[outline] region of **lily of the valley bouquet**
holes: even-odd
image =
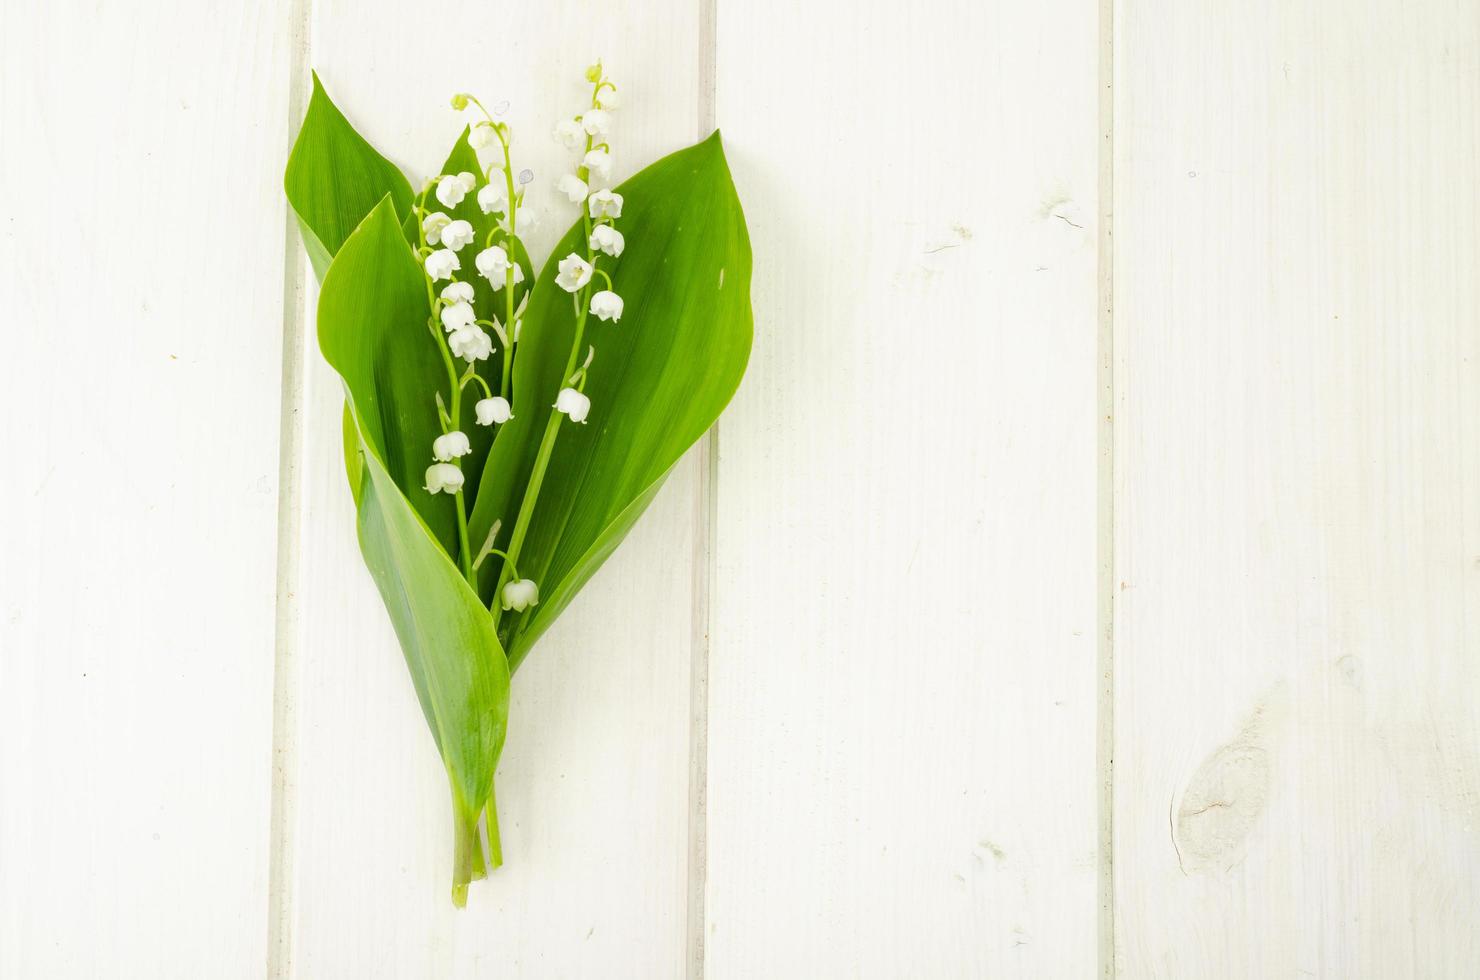
[[[315,78],[313,96],[287,167],[285,188],[321,286],[317,314],[318,345],[345,385],[344,451],[361,549],[399,638],[414,687],[450,780],[454,834],[452,896],[462,906],[469,882],[502,863],[493,780],[507,729],[511,676],[541,636],[632,527],[680,456],[711,426],[741,380],[751,344],[750,253],[745,224],[717,133],[611,187],[616,88],[597,64],[588,70],[589,103],[553,129],[570,152],[570,169],[543,189],[571,208],[573,224],[545,263],[534,265],[522,239],[532,217],[533,174],[515,164],[519,144],[509,124],[468,93],[452,97],[453,109],[473,114],[439,173],[416,187],[352,128]]]

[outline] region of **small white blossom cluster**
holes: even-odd
[[[571,203],[583,205],[587,255],[572,251],[557,263],[556,285],[576,297],[577,309],[607,323],[621,320],[624,308],[623,298],[614,290],[611,277],[598,267],[602,256],[618,258],[625,248],[625,239],[614,223],[621,216],[623,198],[609,187],[612,170],[612,152],[608,137],[611,126],[611,112],[618,104],[616,86],[606,78],[599,62],[586,71],[586,79],[595,86],[591,107],[580,115],[560,122],[554,129],[555,140],[583,154],[576,171],[559,177],[554,188]],[[579,424],[586,420],[591,402],[582,390],[591,359],[589,355],[585,366],[568,380],[557,396],[554,408]],[[604,278],[607,289],[589,289],[593,276]]]
[[[473,96],[462,92],[451,99],[455,111],[474,106],[483,117],[473,122],[466,138],[481,171],[443,174],[427,182],[416,204],[420,241],[417,252],[427,278],[430,332],[442,345],[452,387],[450,407],[435,394],[442,433],[432,441],[432,463],[425,472],[425,490],[456,496],[460,535],[467,537],[462,458],[472,452],[471,440],[461,428],[464,388],[473,383],[484,395],[473,404],[474,425],[499,426],[514,419],[510,395],[511,363],[529,296],[516,297],[516,287],[526,279],[519,234],[531,230],[535,216],[525,203],[525,187],[534,179],[530,170],[513,170],[510,125],[494,117],[503,115],[506,103],[489,111]],[[588,110],[556,126],[555,137],[580,154],[578,166],[555,181],[555,190],[581,209],[584,247],[558,260],[555,284],[572,295],[579,320],[569,362],[574,363],[588,315],[612,324],[621,320],[625,305],[602,261],[621,257],[626,243],[615,222],[622,216],[623,198],[610,187],[614,160],[608,139],[617,91],[598,63],[585,72],[594,89]],[[506,553],[493,548],[496,525],[475,562],[463,554],[464,574],[475,587],[478,563],[488,554],[503,555],[494,625],[500,611],[523,611],[539,603],[539,586],[516,572],[518,542]],[[577,424],[586,422],[592,405],[584,390],[596,349],[589,346],[584,363],[565,379],[556,397],[555,410]],[[477,369],[495,353],[494,336],[502,345],[501,389],[496,391]],[[471,255],[471,268],[486,281],[499,313],[478,314],[479,288],[463,260]],[[460,376],[452,364],[455,358],[467,364]],[[547,454],[554,441],[548,441],[540,451]]]

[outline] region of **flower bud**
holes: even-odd
[[[567,387],[561,389],[557,396],[557,401],[554,406],[556,410],[567,415],[572,422],[583,423],[587,417],[590,407],[590,398],[576,389]]]
[[[603,321],[618,321],[622,315],[624,303],[620,296],[611,290],[602,290],[597,292],[591,297],[590,306],[590,312]]]
[[[440,316],[444,330],[450,333],[463,328],[474,326],[476,320],[476,316],[473,306],[467,302],[457,302],[446,306],[442,310]]]
[[[497,136],[492,126],[485,122],[477,124],[470,132],[468,139],[469,145],[476,150],[485,149],[497,142]]]
[[[431,245],[440,244],[441,231],[450,224],[452,219],[443,212],[432,212],[423,219],[422,227],[426,242]]]
[[[566,196],[570,202],[578,204],[585,199],[589,192],[587,183],[574,174],[565,174],[556,182],[555,189],[560,193]]]
[[[610,116],[606,111],[599,109],[595,109],[586,111],[581,118],[582,127],[588,135],[601,137],[608,131],[610,124]]]
[[[459,111],[465,110],[469,103],[469,96],[465,93],[456,93],[451,98],[451,106],[454,110]]]
[[[425,472],[425,489],[432,494],[443,492],[450,494],[454,494],[460,491],[464,482],[464,474],[459,467],[448,462],[433,463]]]
[[[584,128],[579,121],[572,119],[567,119],[560,122],[555,126],[553,135],[555,139],[569,149],[575,149],[583,143],[586,135]]]
[[[503,181],[499,180],[487,184],[478,191],[477,202],[484,215],[504,211],[507,206],[507,190]]]
[[[475,294],[473,284],[464,282],[452,282],[441,290],[440,297],[446,304],[466,303],[471,304],[474,300]]]
[[[614,219],[621,217],[623,201],[622,196],[604,188],[592,194],[589,199],[589,213],[592,218],[610,217]]]
[[[534,581],[527,579],[509,581],[504,587],[501,594],[501,605],[504,610],[522,611],[531,606],[538,604],[538,587]]]
[[[472,225],[466,220],[459,219],[450,222],[442,229],[440,234],[442,246],[457,251],[474,240],[475,234]]]
[[[488,334],[476,326],[464,326],[451,332],[448,338],[448,345],[452,354],[470,363],[488,358],[492,351],[492,341]]]
[[[603,72],[603,68],[602,64],[599,60],[587,68],[585,72],[585,79],[592,84],[598,83],[602,80]]]
[[[493,245],[480,252],[474,260],[479,273],[486,278],[497,287],[503,285],[510,265],[508,254],[501,245]]]
[[[449,279],[454,271],[460,270],[460,263],[455,252],[444,248],[432,252],[425,258],[425,267],[427,275],[435,282],[444,279]]]
[[[444,462],[469,454],[471,450],[469,439],[463,432],[454,430],[438,437],[434,440],[432,449],[434,458],[439,461]]]
[[[625,243],[623,234],[610,225],[602,224],[593,228],[589,240],[590,248],[594,251],[599,251],[613,257],[618,257],[622,254]]]
[[[513,418],[511,408],[507,399],[501,396],[494,396],[477,401],[475,405],[476,424],[486,426],[496,424],[502,424]]]
[[[440,203],[447,208],[454,208],[459,205],[466,195],[468,190],[457,176],[443,175],[437,179],[435,195]]]
[[[611,163],[611,156],[606,148],[597,148],[586,153],[583,159],[583,164],[599,181],[606,181],[610,175]]]

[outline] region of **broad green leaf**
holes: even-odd
[[[317,279],[322,282],[334,257],[346,238],[388,193],[401,214],[411,212],[412,190],[404,175],[356,132],[330,98],[314,72],[311,100],[286,168],[284,186]],[[343,421],[345,464],[351,490],[358,502],[360,491],[360,463],[353,423],[347,405]]]
[[[313,79],[313,90],[305,118],[290,155],[284,178],[285,192],[297,218],[316,276],[322,281],[336,252],[369,212],[389,193],[397,214],[409,213],[413,199],[412,189],[404,174],[357,133],[327,94],[315,72]]]
[[[519,573],[539,583],[542,602],[524,617],[506,616],[501,627],[514,666],[623,538],[679,457],[711,426],[736,389],[748,359],[752,333],[750,297],[751,254],[743,216],[717,132],[703,142],[658,161],[618,188],[625,202],[618,226],[627,242],[620,259],[601,258],[626,306],[619,323],[588,318],[582,345],[593,344],[596,354],[586,391],[593,405],[586,425],[564,421],[518,562]],[[554,284],[558,260],[574,250],[585,255],[584,226],[578,222],[555,249],[534,287],[517,351],[514,385],[515,419],[500,431],[484,474],[470,530],[470,539],[480,542],[495,520],[502,520],[499,546],[507,544],[570,351],[576,323],[571,296]],[[499,562],[489,561],[480,582],[485,597],[491,597]]]
[[[508,665],[486,609],[461,575],[425,517],[428,503],[450,515],[453,498],[429,495],[419,488],[420,469],[429,452],[408,464],[407,456],[429,443],[438,426],[431,393],[447,379],[426,324],[426,302],[421,270],[402,236],[392,203],[387,197],[343,244],[324,281],[318,312],[319,343],[325,358],[343,379],[358,438],[362,469],[359,482],[358,525],[361,549],[395,627],[420,703],[446,766],[453,793],[458,845],[454,878],[454,898],[483,860],[477,838],[478,817],[488,800],[506,729],[509,692]]]
[[[439,353],[439,338],[431,333],[424,276],[401,234],[388,197],[369,215],[356,234],[364,236],[352,263],[337,255],[325,279],[318,307],[319,341],[326,358],[343,376],[350,364],[365,383],[358,389],[357,422],[371,434],[385,467],[450,557],[457,557],[456,502],[452,496],[428,494],[424,489],[425,471],[432,461],[431,445],[441,431],[435,403],[436,392],[449,390],[447,363]],[[365,339],[353,343],[355,330],[366,331]]]

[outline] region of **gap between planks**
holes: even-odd
[[[1097,867],[1097,928],[1098,974],[1106,980],[1116,977],[1114,866],[1114,771],[1115,517],[1115,414],[1117,394],[1114,335],[1113,224],[1115,136],[1114,131],[1114,25],[1117,0],[1099,0],[1098,84],[1099,94],[1097,284],[1097,485],[1096,583],[1097,587],[1097,704],[1096,725],[1097,833],[1099,856]]]
[[[701,441],[697,449],[699,473],[695,498],[694,551],[692,559],[693,591],[690,690],[688,862],[687,874],[685,963],[687,980],[702,980],[705,970],[707,859],[708,695],[710,643],[709,634],[716,553],[718,444],[718,421]],[[697,138],[704,139],[716,128],[717,74],[717,0],[699,0]]]
[[[1095,587],[1097,629],[1095,651],[1098,695],[1095,716],[1095,794],[1098,802],[1096,831],[1100,850],[1097,871],[1098,910],[1095,919],[1100,978],[1113,980],[1117,973],[1114,951],[1114,590],[1116,586],[1116,564],[1114,560],[1114,497],[1116,473],[1114,466],[1114,411],[1116,407],[1116,367],[1114,363],[1114,111],[1114,12],[1117,0],[1100,0],[1100,142],[1098,197],[1100,209],[1097,250],[1097,324],[1095,335],[1097,429],[1095,473]]]
[[[271,788],[267,925],[267,977],[271,980],[287,980],[292,974],[292,879],[294,863],[293,803],[297,762],[298,722],[296,705],[299,637],[296,595],[300,573],[304,459],[305,366],[307,335],[307,269],[294,216],[285,206],[284,237],[283,336],[281,386],[276,611],[274,653]],[[288,0],[288,43],[291,47],[289,105],[283,157],[285,161],[306,110],[310,91],[312,0]]]

